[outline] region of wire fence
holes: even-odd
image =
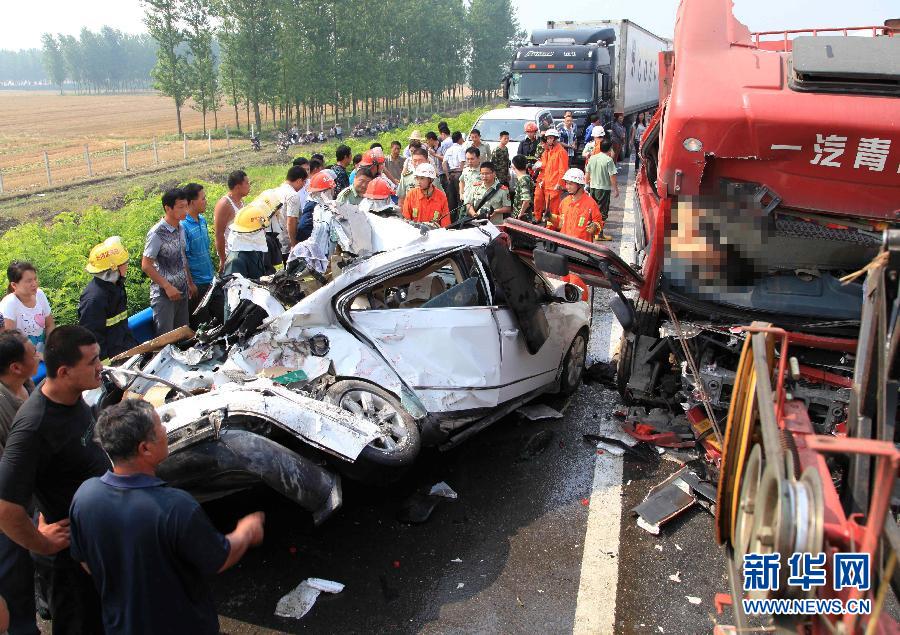
[[[253,124],[249,132],[245,127],[238,130],[229,127],[207,132],[205,137],[197,133],[184,134],[179,138],[171,136],[131,140],[106,138],[100,133],[90,143],[62,142],[43,150],[30,149],[19,152],[13,151],[0,158],[0,194],[18,194],[93,179],[142,172],[159,168],[169,167],[252,147],[250,137],[258,136],[263,147],[272,147],[279,129],[270,121],[267,128],[258,132]],[[470,95],[457,100],[428,104],[399,111],[381,112],[371,115],[372,122],[388,117],[401,117],[404,124],[419,119],[425,120],[438,112],[457,112],[491,103],[497,103],[496,99],[483,99]],[[343,128],[343,138],[351,138],[354,126],[366,120],[361,114],[355,118],[344,116],[335,119],[333,115],[330,119],[321,118],[315,125],[317,133],[321,129],[327,131],[338,122]]]

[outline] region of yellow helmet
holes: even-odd
[[[92,248],[86,268],[89,273],[98,273],[115,268],[129,261],[129,255],[119,236],[113,236]]]
[[[278,190],[274,188],[265,190],[258,195],[252,202],[251,205],[257,206],[266,211],[267,215],[269,215],[278,210],[282,203]]]
[[[241,233],[248,233],[257,231],[268,227],[271,212],[266,210],[263,206],[254,202],[244,207],[237,212],[236,216],[231,228],[234,231]]]

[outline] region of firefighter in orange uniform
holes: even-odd
[[[584,190],[585,180],[584,172],[577,168],[570,168],[565,173],[563,177],[565,188],[569,195],[560,203],[559,214],[546,223],[549,228],[558,227],[560,232],[568,236],[589,242],[593,241],[595,236],[601,233],[603,228],[603,219],[597,204]]]
[[[569,159],[567,152],[558,142],[559,132],[554,128],[550,128],[544,132],[545,139],[543,152],[540,159],[541,166],[534,197],[534,212],[536,216],[548,212],[551,218],[559,214],[561,196],[563,189],[563,176],[568,167]]]
[[[421,163],[414,169],[414,175],[416,182],[416,187],[410,189],[404,199],[402,211],[403,217],[414,222],[429,223],[442,227],[450,226],[451,220],[446,195],[434,186],[434,182],[437,178],[436,170],[431,163]]]

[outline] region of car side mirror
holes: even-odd
[[[610,307],[625,332],[630,332],[634,327],[636,320],[636,315],[632,304],[624,299],[621,295],[617,295],[610,300]]]
[[[533,252],[533,258],[535,265],[540,271],[560,277],[565,276],[569,274],[568,260],[566,256],[561,254],[551,252],[541,249],[535,249]]]

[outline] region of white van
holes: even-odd
[[[482,140],[490,145],[492,149],[496,148],[499,142],[500,132],[507,131],[510,135],[510,142],[508,148],[510,159],[517,154],[519,144],[525,137],[524,127],[527,122],[535,122],[540,131],[555,125],[549,109],[537,107],[510,107],[491,110],[483,114],[472,128],[480,131]]]

